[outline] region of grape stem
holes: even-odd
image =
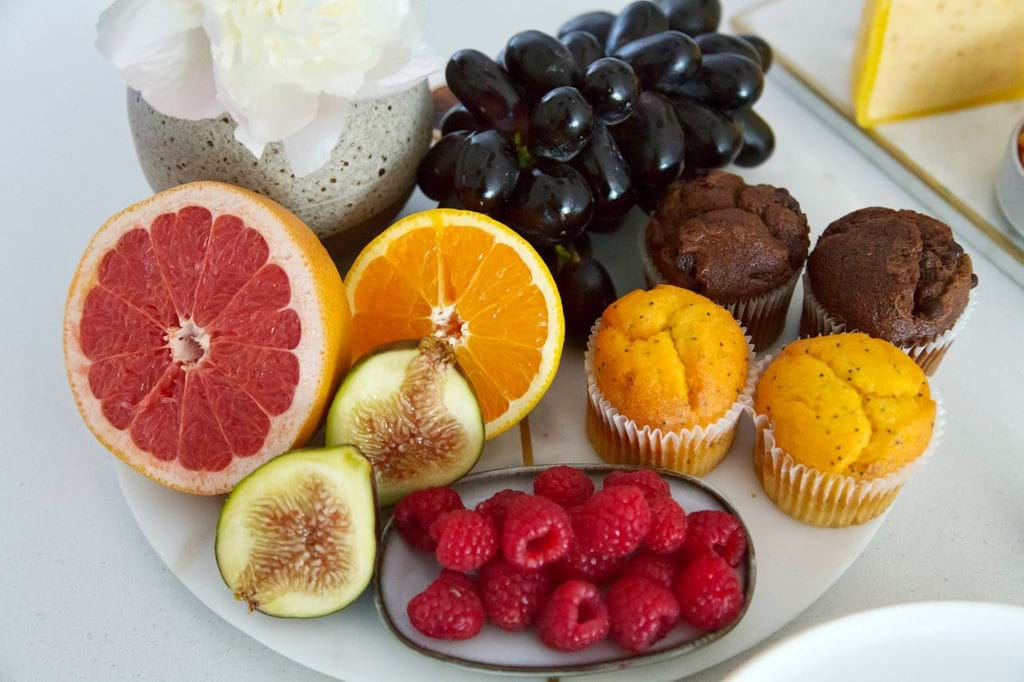
[[[523,140],[522,134],[517,131],[514,135],[513,142],[519,167],[523,169],[527,168],[534,164],[535,159],[533,158]]]
[[[556,271],[559,272],[569,265],[575,265],[579,263],[581,259],[577,251],[572,247],[567,247],[563,245],[555,245],[555,251],[557,260]]]

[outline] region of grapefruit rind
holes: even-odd
[[[347,511],[350,522],[347,526],[348,561],[344,583],[337,589],[323,593],[292,590],[260,605],[257,610],[271,616],[289,618],[307,618],[323,616],[344,609],[366,589],[373,575],[376,553],[376,505],[371,464],[354,446],[339,446],[319,449],[297,450],[273,459],[252,472],[238,484],[227,498],[219,516],[215,542],[215,556],[221,576],[227,586],[234,592],[258,541],[251,524],[253,512],[276,497],[292,495],[298,481],[311,476],[322,483]]]
[[[235,484],[265,461],[307,441],[318,426],[333,390],[350,361],[351,319],[342,279],[322,244],[302,221],[277,203],[258,194],[223,182],[201,181],[166,190],[125,209],[106,220],[88,244],[72,279],[65,309],[63,341],[66,368],[72,391],[83,420],[102,445],[125,463],[158,483],[184,492],[209,495],[229,492]],[[91,392],[87,374],[91,363],[81,348],[78,335],[85,298],[98,281],[98,268],[102,259],[127,231],[141,227],[148,229],[158,215],[176,212],[188,205],[203,206],[215,214],[231,213],[261,233],[270,248],[269,262],[275,263],[287,273],[292,292],[290,305],[299,315],[303,332],[299,344],[293,351],[299,360],[300,376],[291,405],[284,413],[271,419],[271,428],[261,449],[250,457],[234,457],[227,468],[217,471],[194,471],[183,468],[176,460],[163,461],[136,447],[128,431],[115,428],[103,415],[100,402]]]
[[[486,215],[471,211],[452,209],[432,209],[408,216],[398,221],[371,241],[357,257],[345,278],[350,310],[354,316],[359,312],[356,307],[355,296],[361,278],[370,264],[379,258],[385,258],[390,244],[414,230],[430,227],[440,230],[462,226],[476,227],[485,231],[499,244],[511,247],[529,269],[532,276],[531,283],[544,293],[548,334],[540,351],[542,360],[529,387],[518,397],[510,401],[504,413],[486,423],[486,439],[490,440],[512,428],[534,408],[549,388],[557,372],[564,342],[565,325],[560,296],[550,271],[534,248],[525,239],[508,227]]]
[[[403,478],[386,477],[377,466],[375,480],[378,499],[382,506],[391,506],[411,492],[430,487],[448,485],[463,477],[475,466],[483,452],[485,440],[485,426],[482,413],[471,384],[457,365],[451,365],[446,373],[443,400],[444,416],[451,416],[462,428],[462,447],[450,456],[440,452]],[[410,363],[418,356],[417,341],[403,341],[387,345],[370,352],[357,361],[342,382],[328,411],[325,430],[326,445],[359,444],[360,427],[354,423],[361,406],[373,403],[379,404],[392,397],[400,390]],[[404,453],[389,453],[396,458]],[[373,461],[368,451],[365,455]]]

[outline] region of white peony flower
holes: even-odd
[[[165,115],[194,120],[216,116],[227,110],[236,122],[235,137],[258,158],[268,142],[282,141],[296,175],[308,174],[326,163],[344,128],[349,101],[373,98],[405,90],[441,67],[441,58],[424,42],[418,17],[423,0],[116,0],[100,17],[97,26],[97,49],[118,68],[130,86],[140,91],[149,104]]]

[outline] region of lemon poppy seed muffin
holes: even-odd
[[[632,291],[605,310],[599,326],[591,339],[588,355],[588,382],[590,389],[588,432],[598,452],[608,461],[662,467],[699,475],[711,470],[724,455],[732,441],[749,372],[749,346],[741,328],[728,311],[698,293],[663,284],[649,291]],[[636,434],[648,435],[639,444]]]
[[[902,351],[891,343],[858,332],[799,340],[788,345],[760,376],[754,398],[755,421],[759,430],[755,453],[756,469],[768,495],[787,513],[814,524],[837,526],[863,522],[885,511],[902,486],[901,472],[925,452],[931,440],[938,409],[923,370]],[[771,457],[771,445],[783,454]],[[765,439],[764,429],[771,429],[770,438]]]

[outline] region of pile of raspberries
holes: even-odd
[[[747,540],[740,522],[728,513],[710,510],[687,513],[672,499],[667,482],[650,469],[609,473],[598,493],[586,473],[564,465],[545,470],[534,481],[534,494],[506,488],[471,509],[466,509],[457,492],[446,486],[411,493],[396,506],[393,519],[406,542],[419,549],[433,552],[442,569],[438,578],[408,602],[407,613],[412,625],[428,637],[459,641],[477,636],[486,620],[509,632],[533,626],[544,645],[560,651],[578,651],[609,637],[628,652],[642,652],[664,637],[679,621],[709,632],[732,624],[742,612],[745,594],[736,570],[746,552]]]

